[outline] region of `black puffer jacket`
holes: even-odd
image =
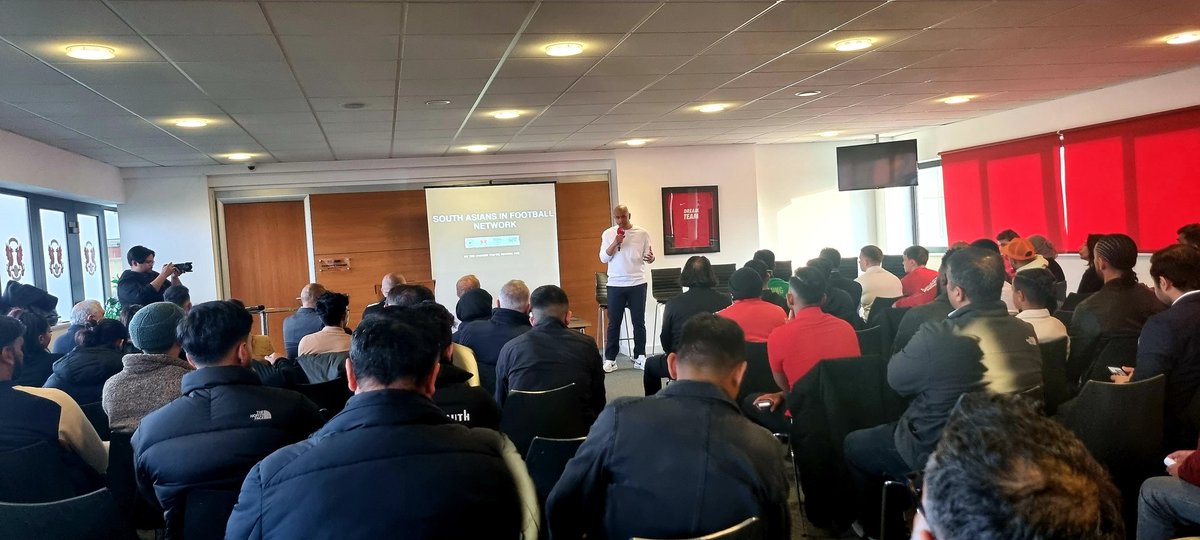
[[[53,372],[46,381],[45,387],[59,389],[70,395],[80,406],[100,402],[104,382],[123,369],[123,352],[108,346],[97,346],[95,347],[78,347],[53,363]]]
[[[53,364],[60,359],[63,355],[44,351],[32,354],[26,353],[20,371],[14,375],[13,385],[39,387],[44,386],[52,373]]]

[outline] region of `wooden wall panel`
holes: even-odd
[[[390,272],[398,272],[404,275],[408,282],[422,282],[427,285],[431,280],[429,251],[427,247],[420,249],[413,249],[367,252],[346,252],[327,254],[317,257],[348,257],[350,261],[350,269],[345,271],[334,271],[318,272],[317,280],[329,290],[350,295],[350,324],[352,328],[360,322],[362,310],[368,305],[377,302],[383,294],[379,289],[382,276]]]
[[[299,292],[308,281],[307,244],[303,201],[224,204],[225,240],[228,256],[227,265],[230,281],[230,296],[241,300],[250,306],[262,304],[268,307],[298,307]],[[276,351],[283,353],[282,322],[286,315],[274,314],[269,317],[269,333]],[[259,329],[256,316],[255,333]]]
[[[594,338],[598,335],[595,327],[598,305],[595,299],[595,273],[605,271],[607,266],[600,262],[598,254],[601,233],[613,223],[609,215],[609,182],[585,182],[581,183],[556,183],[557,222],[559,241],[560,282],[571,303],[574,315],[589,322],[593,326],[587,330]]]
[[[314,254],[352,253],[409,249],[428,249],[428,235],[424,190],[407,191],[377,192],[313,195],[310,200],[313,225]]]

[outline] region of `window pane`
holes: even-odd
[[[948,247],[948,241],[946,229],[946,217],[942,178],[942,168],[938,166],[918,170],[917,204],[918,210],[918,231],[919,235],[918,244],[927,247]]]
[[[92,215],[78,214],[80,254],[80,258],[82,262],[84,293],[84,298],[97,300],[104,303],[107,288],[104,283],[102,265],[107,263],[100,239],[99,232],[98,218]]]
[[[124,269],[124,258],[121,246],[118,212],[106,210],[104,212],[106,240],[106,255],[109,271],[109,275],[114,279],[121,275]],[[109,283],[110,297],[116,297],[116,288],[115,284]]]
[[[30,266],[31,256],[28,206],[26,198],[4,194],[0,194],[0,237],[3,241],[5,254],[3,281],[11,280],[27,284],[34,284],[33,270]]]
[[[66,237],[65,216],[63,212],[45,209],[40,209],[40,224],[43,244],[42,253],[45,263],[46,291],[58,298],[58,303],[56,309],[61,319],[68,315],[73,304],[70,253],[67,247]]]

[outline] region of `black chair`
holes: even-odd
[[[731,290],[729,284],[729,280],[734,272],[736,271],[736,264],[714,264],[712,268],[717,279],[717,284],[713,289],[727,294],[731,294]]]
[[[323,409],[327,419],[332,417],[341,412],[349,398],[353,395],[348,386],[347,379],[340,378],[320,383],[299,385],[295,389],[307,397]]]
[[[887,316],[886,311],[891,308],[898,298],[892,298],[876,297],[873,301],[868,310],[868,315],[864,326],[868,328],[876,326],[882,326],[883,320]]]
[[[95,429],[101,440],[106,441],[110,440],[110,433],[109,420],[99,401],[94,403],[86,404],[80,406],[84,414]]]
[[[782,279],[786,281],[791,277],[793,270],[792,261],[789,260],[785,261],[776,261],[773,271],[773,276],[776,278]]]
[[[1111,373],[1108,367],[1135,366],[1137,353],[1138,334],[1128,333],[1103,334],[1095,347],[1099,352],[1084,371],[1080,374],[1077,387],[1081,389],[1085,382],[1091,380],[1105,382],[1110,380]]]
[[[678,540],[760,540],[764,539],[766,534],[765,523],[757,517],[751,517],[726,529],[709,534],[697,537],[685,539],[675,539]],[[634,537],[630,540],[662,540],[642,537]]]
[[[880,326],[872,326],[856,332],[860,348],[860,354],[863,356],[875,355],[880,357],[883,353],[882,333]]]
[[[118,431],[112,433],[109,450],[109,463],[106,475],[107,487],[127,520],[137,529],[160,529],[165,526],[161,509],[142,495],[137,486],[133,449],[131,443],[132,434]]]
[[[1067,292],[1067,286],[1068,286],[1066,281],[1060,281],[1054,283],[1054,294],[1056,299],[1061,303],[1065,302],[1068,295]]]
[[[108,490],[103,488],[90,493],[52,502],[34,503],[0,503],[0,537],[20,539],[45,538],[81,540],[123,540],[136,538],[134,531],[126,526],[116,502]]]
[[[525,460],[528,471],[536,489],[540,508],[544,508],[547,498],[564,471],[567,463],[576,453],[586,437],[581,437],[569,439],[558,439],[539,437],[535,436],[529,446],[528,453]]]
[[[78,495],[77,488],[62,457],[61,450],[52,446],[45,441],[28,446],[0,453],[0,501],[11,503],[43,503],[68,499]]]
[[[781,391],[774,378],[769,364],[767,343],[745,342],[744,347],[747,364],[747,368],[740,385],[737,400],[739,404],[748,396],[754,394],[776,392]]]
[[[651,336],[657,336],[659,332],[659,310],[663,308],[668,300],[683,293],[682,287],[680,283],[681,268],[651,269],[651,293],[656,302],[652,332]],[[652,347],[654,340],[650,339]],[[652,348],[650,354],[654,352]]]
[[[894,275],[898,278],[903,278],[906,273],[903,264],[903,259],[901,255],[884,255],[881,267]]]
[[[531,391],[511,390],[506,398],[502,412],[500,430],[510,438],[522,456],[527,455],[530,445],[535,437],[569,439],[586,436],[592,422],[585,417],[583,401],[580,390],[574,382],[562,387],[543,391]]]
[[[1065,326],[1069,328],[1073,317],[1073,311],[1060,309],[1054,312],[1052,316],[1062,322]]]
[[[909,307],[896,307],[892,306],[885,310],[885,316],[881,319],[882,325],[887,331],[884,342],[888,345],[883,351],[888,351],[892,354],[899,351],[896,348],[896,338],[900,324],[904,316],[911,308]]]
[[[190,540],[224,540],[227,523],[237,500],[240,491],[230,490],[214,490],[194,489],[185,494],[183,522],[183,538]]]
[[[1065,298],[1059,307],[1059,310],[1066,311],[1074,311],[1077,305],[1089,296],[1090,294],[1069,293]]]
[[[1071,391],[1067,376],[1066,365],[1068,346],[1069,341],[1065,338],[1054,341],[1039,344],[1042,359],[1043,397],[1044,410],[1047,415],[1052,416],[1056,411],[1059,405],[1070,398]]]
[[[327,353],[300,355],[295,361],[303,371],[307,384],[316,384],[346,377],[345,370],[345,361],[349,356],[349,352],[333,352]]]

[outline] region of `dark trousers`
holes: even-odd
[[[894,441],[894,432],[898,423],[890,423],[863,430],[854,431],[847,435],[844,444],[844,455],[857,495],[857,518],[869,537],[879,538],[880,527],[887,526],[888,538],[905,538],[904,527],[901,517],[906,505],[905,495],[889,496],[889,510],[888,523],[880,524],[881,505],[884,480],[904,481],[906,475],[913,470],[897,451]]]
[[[647,284],[623,287],[607,286],[608,304],[607,316],[608,320],[605,351],[605,360],[615,360],[619,352],[620,347],[621,329],[625,309],[629,308],[634,335],[634,345],[632,357],[636,358],[645,354],[646,333],[645,322],[645,306],[647,295]]]
[[[667,354],[659,354],[648,357],[644,367],[643,382],[644,389],[646,397],[654,395],[662,389],[662,378],[670,378],[670,375],[666,360]]]

